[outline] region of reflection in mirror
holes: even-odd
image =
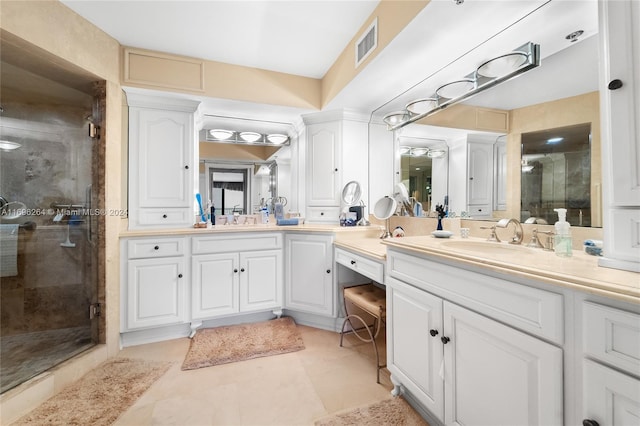
[[[531,217],[544,219],[548,223],[553,223],[558,219],[554,208],[567,208],[567,221],[574,226],[591,226],[591,197],[590,193],[591,181],[591,125],[587,123],[578,125],[526,133],[521,135],[522,147],[521,202],[521,222]]]
[[[208,193],[209,197],[218,212],[222,214],[229,214],[233,213],[246,214],[246,207],[249,202],[249,188],[248,169],[231,169],[209,168],[209,180],[212,184]]]

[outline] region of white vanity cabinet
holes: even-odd
[[[199,325],[196,321],[231,314],[267,310],[279,311],[282,306],[282,235],[278,233],[262,233],[240,234],[228,233],[230,234],[193,237],[191,241],[191,259],[193,279],[191,293],[192,319],[196,320],[195,327]]]
[[[583,302],[583,347],[584,351],[583,372],[583,419],[594,423],[586,424],[586,426],[606,425],[628,425],[637,424],[640,417],[640,312],[630,312],[591,302]]]
[[[305,173],[306,219],[310,222],[338,223],[341,210],[341,192],[344,185],[353,180],[358,181],[361,185],[365,185],[362,192],[366,194],[366,185],[368,181],[368,117],[340,110],[302,115],[306,127],[305,150],[306,154],[301,160],[305,165]]]
[[[285,287],[285,308],[298,311],[330,316],[334,316],[334,282],[333,259],[333,234],[303,234],[293,233],[285,235],[286,268]]]
[[[122,280],[123,305],[121,323],[121,332],[147,328],[184,323],[187,319],[186,298],[186,293],[189,280],[189,276],[184,254],[185,241],[183,237],[160,237],[122,240],[121,246],[124,256],[126,279]]]
[[[387,255],[387,364],[397,391],[403,388],[443,424],[532,425],[563,425],[563,349],[544,340],[563,341],[563,326],[562,295],[493,278],[390,249]]]
[[[195,113],[200,102],[155,97],[128,92],[127,97],[129,108],[129,229],[145,229],[190,226],[194,223],[194,186],[197,162],[195,148],[197,140],[197,132],[195,128]]]
[[[603,214],[604,242],[604,257],[600,259],[600,265],[610,267],[640,272],[640,125],[637,118],[640,113],[640,61],[640,3],[634,0],[623,0],[619,1],[598,1],[600,52],[600,88],[602,135]]]

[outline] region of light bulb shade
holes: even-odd
[[[386,115],[383,119],[384,122],[389,126],[394,126],[401,123],[405,121],[409,118],[409,114],[405,111],[397,111]]]
[[[468,79],[464,79],[448,83],[440,87],[436,90],[436,94],[440,97],[448,99],[454,99],[459,97],[475,89],[475,81]]]
[[[399,149],[401,155],[403,155],[410,154],[411,148],[408,146],[401,146]]]
[[[424,99],[419,99],[411,102],[406,106],[406,110],[415,115],[425,113],[432,110],[439,105],[436,98],[426,98]]]
[[[210,130],[209,131],[209,135],[215,139],[218,140],[225,140],[229,139],[233,136],[234,132],[229,130],[221,129],[212,129]]]
[[[419,148],[412,148],[411,153],[412,156],[424,156],[429,151],[428,148],[423,148],[417,147]]]
[[[477,74],[490,78],[496,78],[504,76],[513,72],[526,63],[528,59],[528,54],[518,51],[502,55],[485,62],[477,68]]]
[[[256,142],[262,138],[262,135],[258,133],[254,132],[243,132],[239,133],[239,136],[243,141],[252,143]]]
[[[279,145],[284,143],[288,140],[288,136],[283,134],[270,134],[267,136],[267,140],[271,143]]]
[[[441,149],[434,149],[428,151],[427,156],[430,158],[439,158],[444,156],[446,152],[445,150]]]
[[[1,150],[10,151],[14,150],[20,147],[21,145],[17,143],[5,140],[0,140],[0,148]]]

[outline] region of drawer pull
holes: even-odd
[[[584,419],[582,423],[583,426],[599,426],[599,424],[597,421],[589,419]]]
[[[236,267],[233,271],[234,273],[238,273],[238,269]]]
[[[188,170],[189,168],[188,164],[187,166],[186,164],[184,168]]]
[[[179,274],[178,277],[178,278],[182,278],[183,276],[183,274]]]
[[[154,248],[154,250],[159,250],[159,246],[157,244]]]
[[[240,271],[241,272],[245,272],[245,268],[241,268]]]
[[[327,274],[330,274],[331,272],[330,268],[329,270],[328,268],[326,271]]]
[[[443,344],[447,344],[450,340],[451,339],[445,336],[444,336],[440,338],[442,339],[441,340]]]
[[[165,214],[164,213],[162,217],[164,218],[167,218],[167,215]]]
[[[351,260],[350,264],[351,262],[351,265],[355,265],[356,263],[356,261],[355,260]]]
[[[435,329],[431,329],[430,331],[430,335],[433,337],[437,336],[440,333]]]

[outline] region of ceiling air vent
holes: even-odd
[[[377,46],[377,17],[357,41],[355,46],[356,52],[355,58],[356,58],[355,66],[356,68],[374,51]]]

